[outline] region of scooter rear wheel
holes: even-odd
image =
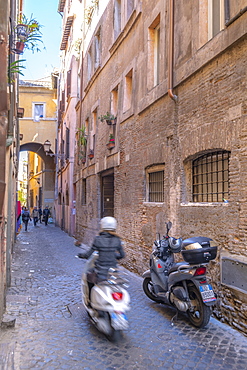
[[[107,339],[112,342],[116,342],[120,341],[120,340],[122,336],[122,331],[120,330],[116,330],[112,328],[112,330],[110,334],[106,335]]]
[[[194,310],[192,312],[188,310],[187,313],[190,321],[194,326],[198,328],[202,328],[206,326],[209,322],[211,314],[211,308],[203,303],[201,296],[198,290],[195,286],[191,286],[187,289],[189,289],[189,297],[191,301],[193,301],[194,306]]]
[[[157,303],[163,303],[163,301],[158,298],[153,291],[153,284],[150,277],[143,279],[143,288],[144,292],[147,296],[149,298]]]

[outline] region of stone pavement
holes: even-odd
[[[73,244],[75,240],[53,225],[46,226],[42,224],[35,228],[30,225],[27,232],[21,231],[15,243],[12,267],[12,283],[7,293],[7,309],[5,317],[16,318],[15,327],[0,330],[0,370],[44,369],[51,370],[105,370],[122,369],[126,370],[143,369],[171,369],[178,370],[201,369],[205,370],[236,369],[247,369],[247,337],[212,318],[206,329],[195,329],[184,316],[180,315],[172,326],[171,320],[175,313],[173,309],[150,301],[142,292],[142,278],[132,273],[128,273],[130,282],[131,310],[128,314],[130,326],[121,343],[115,344],[108,341],[103,334],[99,333],[90,322],[81,302],[80,285],[81,272],[85,262],[74,257],[81,250]]]

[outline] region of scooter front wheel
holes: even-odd
[[[149,298],[157,303],[162,303],[163,301],[158,298],[155,294],[153,290],[153,284],[151,280],[152,279],[148,277],[143,280],[143,288],[144,292],[147,296]]]
[[[188,310],[187,313],[190,321],[194,326],[198,328],[202,328],[206,326],[208,323],[210,319],[211,313],[211,308],[203,303],[201,296],[198,290],[195,286],[191,286],[188,288],[189,292],[189,297],[192,302],[193,307],[194,305],[193,311]]]

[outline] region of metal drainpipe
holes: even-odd
[[[168,94],[172,100],[173,99],[176,102],[179,98],[175,95],[174,95],[172,90],[173,86],[173,60],[174,40],[174,0],[169,0],[169,41],[168,60]]]

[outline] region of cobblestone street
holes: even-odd
[[[18,235],[14,250],[12,269],[12,283],[7,293],[7,311],[5,317],[16,318],[15,328],[1,329],[0,348],[0,358],[1,370],[39,369],[58,370],[68,369],[72,370],[81,369],[89,370],[138,369],[213,369],[246,369],[247,359],[247,337],[212,318],[206,329],[197,330],[189,323],[186,317],[179,315],[178,320],[171,324],[175,311],[163,305],[153,303],[142,292],[142,278],[129,272],[131,309],[128,314],[130,326],[121,343],[115,344],[110,342],[92,326],[81,303],[80,279],[84,261],[74,257],[81,250],[74,245],[75,240],[53,225],[44,226],[39,224],[36,228],[30,224],[27,232],[23,231]]]

